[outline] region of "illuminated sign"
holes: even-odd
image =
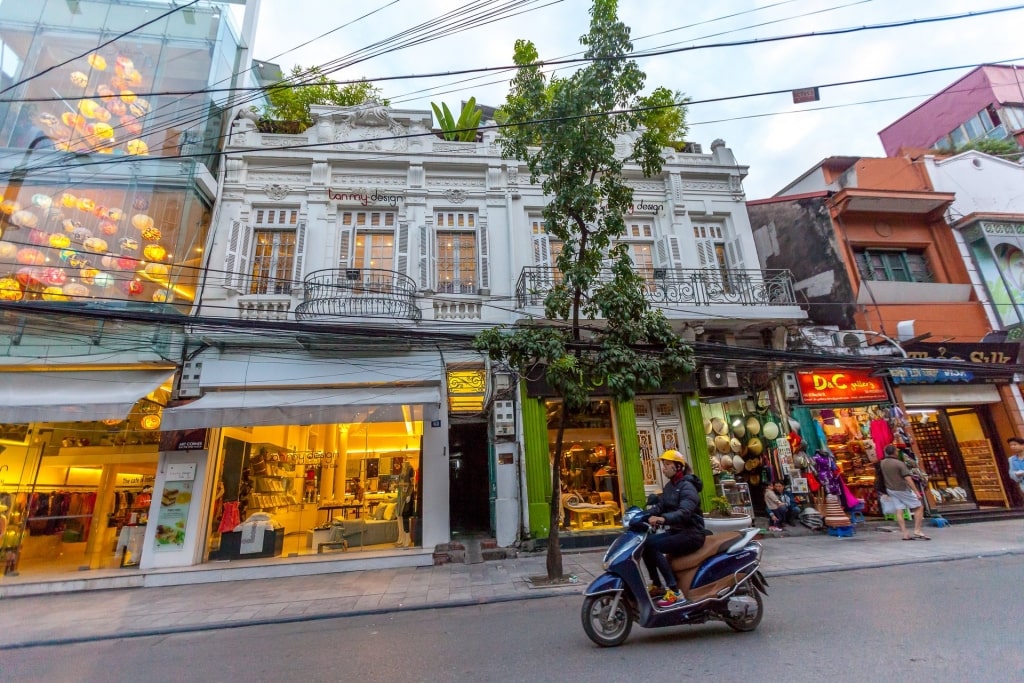
[[[886,390],[883,378],[871,376],[867,371],[844,369],[821,369],[796,372],[803,404],[861,403],[888,402],[889,396]]]

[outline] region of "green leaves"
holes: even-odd
[[[440,109],[436,103],[431,103],[432,108],[439,127],[442,131],[445,140],[471,142],[476,139],[477,131],[483,111],[477,108],[475,97],[471,97],[464,105],[459,118],[455,119],[447,105],[443,102]]]
[[[267,91],[269,103],[263,114],[265,118],[281,121],[298,121],[307,129],[314,123],[310,115],[310,105],[334,105],[342,107],[359,105],[372,100],[379,100],[386,106],[389,100],[381,100],[380,89],[367,81],[340,86],[332,81],[316,67],[304,69],[296,64],[288,78],[270,86]]]

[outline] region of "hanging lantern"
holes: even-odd
[[[28,242],[34,245],[41,246],[47,245],[50,234],[44,231],[36,229],[34,229],[28,232]]]
[[[87,121],[85,117],[79,114],[72,112],[65,112],[61,114],[61,120],[66,127],[76,130],[80,130],[86,125]],[[62,203],[68,208],[72,208],[74,204],[68,204],[62,197]]]
[[[93,119],[97,118],[97,112],[101,108],[99,104],[93,100],[89,99],[82,99],[78,105],[78,111],[84,116],[89,119]]]
[[[82,244],[92,237],[92,232],[84,227],[79,227],[70,234],[72,242]]]
[[[83,247],[88,251],[95,253],[103,253],[107,251],[108,247],[108,243],[100,237],[89,237],[83,241]]]
[[[9,259],[15,256],[19,247],[11,242],[4,241],[0,241],[0,258]]]
[[[169,273],[169,269],[166,265],[159,263],[149,263],[144,267],[144,272],[151,277],[166,277]]]
[[[144,247],[143,254],[146,260],[151,261],[162,261],[166,255],[166,250],[161,244],[149,244]]]
[[[119,240],[119,245],[122,250],[132,252],[137,251],[139,247],[139,243],[137,239],[129,237],[124,237]]]
[[[131,296],[139,296],[143,291],[144,287],[141,281],[135,280],[129,280],[122,283],[122,287],[127,294]]]
[[[113,277],[108,273],[99,270],[93,277],[93,283],[94,285],[103,289],[109,288],[114,282]]]
[[[156,303],[163,303],[168,301],[168,295],[166,290],[161,289],[153,293],[152,297],[152,301]]]
[[[67,280],[67,275],[63,269],[54,267],[49,267],[43,272],[42,277],[45,284],[56,286],[63,286]]]
[[[147,143],[137,139],[126,142],[125,149],[126,153],[130,155],[148,155],[149,152]]]
[[[71,219],[64,219],[62,222],[62,226],[64,231],[69,234],[82,227],[82,222]]]
[[[45,264],[46,258],[42,251],[31,248],[22,248],[17,251],[16,258],[19,264],[32,266]]]
[[[11,223],[18,226],[26,228],[35,228],[38,224],[38,218],[35,213],[20,208],[11,215]]]
[[[5,200],[0,203],[0,213],[10,216],[16,212],[21,210],[21,205],[17,202],[13,200]]]
[[[118,54],[115,60],[115,71],[120,75],[134,70],[134,65],[132,59],[122,54]]]
[[[82,268],[79,272],[82,282],[90,285],[95,283],[95,278],[100,272],[99,270],[91,267]]]
[[[37,267],[24,267],[17,271],[15,278],[23,288],[40,287],[43,283],[43,277],[44,271]]]
[[[23,293],[21,286],[18,281],[12,278],[0,278],[0,300],[7,301],[18,301],[22,299]]]
[[[120,221],[124,215],[123,211],[119,208],[114,207],[107,210],[106,217],[115,222]]]
[[[98,226],[101,233],[108,236],[113,236],[118,232],[119,228],[116,222],[108,219],[101,219]]]
[[[116,265],[117,258],[112,254],[108,253],[102,257],[100,262],[102,267],[106,269],[111,270],[117,269],[117,263]]]
[[[91,263],[84,255],[78,252],[73,252],[73,255],[69,257],[67,261],[68,265],[74,268],[83,268],[90,267]]]
[[[76,206],[79,210],[87,213],[91,213],[95,208],[95,201],[90,198],[86,197],[79,197],[76,203]]]
[[[46,286],[42,292],[42,299],[48,301],[67,301],[70,297],[63,293],[63,289],[59,286]]]
[[[88,85],[88,78],[86,74],[82,72],[78,71],[74,71],[69,74],[70,79],[73,85],[83,88]]]
[[[140,262],[139,260],[129,256],[122,256],[116,260],[116,267],[121,270],[128,271],[135,271],[139,266]]]
[[[89,297],[90,290],[85,285],[78,283],[68,283],[63,289],[64,293],[69,296],[78,298]]]
[[[112,115],[122,117],[126,115],[128,111],[127,105],[119,99],[112,99],[106,102],[106,107]]]
[[[162,236],[162,233],[159,228],[154,226],[142,230],[142,237],[146,240],[152,242],[156,242],[160,240]]]
[[[132,216],[131,222],[134,227],[139,230],[143,230],[154,226],[154,222],[152,218],[145,214],[140,213]]]
[[[155,430],[159,428],[162,422],[160,414],[147,414],[140,419],[140,427],[145,430]]]
[[[62,249],[59,254],[60,261],[68,262],[77,255],[77,251],[70,249]]]
[[[87,57],[87,61],[91,67],[99,71],[102,71],[106,69],[107,65],[106,59],[102,56],[96,53],[92,53]]]
[[[52,198],[46,194],[37,193],[32,196],[31,200],[32,204],[44,210],[48,210],[52,205]]]
[[[134,116],[128,115],[122,115],[120,119],[121,126],[129,135],[136,136],[142,133],[143,128],[139,122]],[[137,209],[141,211],[146,209]]]

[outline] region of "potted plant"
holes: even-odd
[[[752,525],[752,518],[746,514],[736,514],[728,498],[722,495],[711,498],[709,511],[705,514],[705,528],[714,533],[720,533],[748,528]]]

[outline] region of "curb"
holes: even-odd
[[[214,624],[198,624],[139,630],[99,635],[44,639],[0,645],[0,651],[80,644],[94,642],[216,631],[257,626],[319,621],[352,617],[370,616],[400,612],[411,612],[553,598],[582,593],[585,587],[581,584],[569,587],[551,588],[537,594],[520,594],[425,604],[406,607],[357,610],[290,617],[267,618]],[[764,571],[766,577],[781,577],[831,573],[890,567],[1008,556],[1024,555],[1024,549],[1005,549],[978,553],[963,553],[925,558],[914,558],[889,562],[877,562],[838,566],[824,566],[787,570]]]

